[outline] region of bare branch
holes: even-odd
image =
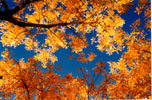
[[[49,28],[60,26],[63,26],[75,24],[81,24],[84,22],[75,22],[63,23],[49,24],[39,24],[27,22],[23,22],[18,20],[17,19],[12,17],[13,18],[3,19],[6,20],[12,23],[21,27],[27,27],[25,26],[30,27],[36,27]]]

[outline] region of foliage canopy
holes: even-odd
[[[5,50],[1,52],[0,69],[0,98],[7,99],[13,98],[17,100],[33,100],[31,99],[40,100],[86,100],[119,99],[151,99],[151,93],[151,42],[149,38],[151,23],[150,16],[151,18],[150,1],[148,0],[139,0],[135,1],[131,0],[11,0],[0,0],[0,26],[1,42]],[[81,73],[81,77],[74,77],[71,72],[63,77],[56,72],[64,69],[58,65],[56,66],[53,64],[59,60],[54,53],[61,49],[69,49],[77,56],[77,60],[85,64],[94,60],[99,55],[94,52],[95,48],[102,52],[105,52],[111,56],[115,52],[123,52],[119,60],[115,62],[102,62],[100,61],[96,63],[96,67],[94,67],[92,71],[85,70],[88,68],[77,68],[78,72]],[[10,47],[16,47],[20,45],[25,45],[25,49],[28,51],[34,51],[34,55],[26,61],[24,59],[16,60],[12,57],[12,53],[7,49]],[[134,13],[138,16],[130,26],[130,30],[125,31],[123,27],[125,23],[123,16],[127,16],[128,11],[133,9],[135,9]],[[75,59],[75,55],[69,55],[69,59]],[[99,85],[99,77],[103,77]],[[106,68],[108,63],[108,67],[110,71]],[[87,53],[83,51],[87,49]],[[43,68],[47,69],[45,72]]]

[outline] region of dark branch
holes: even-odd
[[[139,49],[135,47],[133,47],[137,50],[138,50],[151,54],[151,51]]]
[[[27,27],[25,26],[30,27],[37,27],[46,28],[50,28],[59,26],[63,26],[75,24],[81,24],[85,21],[76,22],[72,21],[74,22],[67,22],[69,23],[65,22],[63,23],[49,24],[40,24],[28,22],[23,21],[20,19],[14,18],[13,15],[14,14],[16,13],[25,7],[29,4],[40,1],[42,0],[23,0],[20,4],[11,10],[4,11],[0,11],[0,16],[1,14],[0,19],[0,20],[4,20],[12,23],[21,27]],[[6,7],[4,8],[7,8],[7,5],[5,1],[6,0],[1,0],[3,1],[3,5],[5,5]],[[90,23],[86,23],[84,24],[88,24]]]
[[[25,83],[22,77],[22,74],[20,64],[18,62],[19,71],[21,78],[21,80],[27,92],[28,100],[30,100],[30,96],[27,84]]]
[[[146,50],[141,50],[143,51],[151,54],[151,52]]]
[[[24,86],[27,92],[28,100],[30,100],[30,96],[29,92],[28,87],[24,81],[22,80]]]
[[[5,19],[5,20],[10,22],[21,27],[27,27],[25,26],[30,27],[37,27],[46,28],[50,28],[58,26],[63,26],[75,24],[81,24],[84,22],[75,22],[63,23],[49,24],[39,24],[27,22],[23,22],[18,20],[17,19],[12,17],[13,18],[9,18]]]

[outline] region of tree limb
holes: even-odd
[[[12,19],[5,19],[8,21],[12,23],[21,27],[27,27],[25,26],[32,27],[39,27],[46,28],[50,28],[58,26],[63,26],[75,24],[81,24],[84,22],[75,22],[63,23],[49,24],[39,24],[27,22],[23,22],[18,20],[14,18],[10,18]]]
[[[20,76],[21,76],[21,80],[25,89],[26,89],[28,100],[30,100],[30,96],[27,84],[25,82],[22,77],[22,74],[20,64],[18,62]]]

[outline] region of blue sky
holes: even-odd
[[[115,53],[112,54],[114,55],[109,55],[105,53],[107,52],[100,52],[100,51],[96,49],[95,45],[93,45],[89,44],[92,46],[93,50],[93,52],[98,56],[93,60],[95,61],[85,63],[79,62],[78,62],[76,57],[77,57],[78,55],[70,51],[72,50],[68,49],[61,49],[54,54],[58,57],[58,61],[54,63],[56,64],[54,65],[60,64],[61,68],[62,66],[63,68],[60,73],[59,71],[58,73],[62,75],[60,76],[67,74],[67,73],[71,73],[75,76],[79,76],[78,75],[76,68],[84,67],[91,71],[93,67],[95,67],[97,62],[100,61],[108,62],[109,61],[118,61],[118,60],[123,52],[119,52],[119,54]],[[130,27],[129,25],[136,19],[141,18],[142,15],[143,17],[143,13],[139,16],[138,17],[137,13],[134,13],[135,9],[135,7],[131,8],[133,9],[128,10],[127,14],[123,14],[121,15],[124,20],[125,20],[125,25],[124,23],[123,30],[124,30],[129,33],[132,31],[130,31]],[[20,45],[15,48],[11,47],[8,47],[9,50],[13,52],[11,53],[15,53],[15,55],[14,57],[18,60],[22,58],[24,58],[26,61],[29,57],[33,56],[34,52],[32,51],[27,51],[24,49],[24,45]],[[71,60],[69,60],[69,55],[71,55],[72,53],[73,55],[77,56]],[[0,51],[1,53],[4,49],[4,48],[0,42]],[[10,3],[8,3],[10,6],[11,9],[11,6],[14,6],[14,4]],[[87,36],[88,40],[90,39],[91,35],[91,34]],[[108,67],[109,67],[107,63],[106,64],[107,70],[108,72]],[[149,34],[147,37],[148,38],[150,38],[150,31]],[[137,7],[136,1],[136,0],[135,0],[135,4]],[[86,49],[83,51],[87,51]],[[142,21],[144,20],[142,19],[141,19]],[[143,25],[140,26],[143,27]],[[45,70],[44,68],[43,70]]]
[[[90,44],[93,50],[93,51],[97,56],[92,62],[82,63],[77,61],[77,57],[78,55],[74,53],[69,49],[62,49],[62,48],[54,54],[58,57],[58,61],[56,62],[55,63],[55,67],[58,64],[60,64],[61,68],[62,67],[64,68],[59,72],[58,72],[61,76],[61,77],[69,73],[72,73],[75,77],[80,76],[81,76],[76,69],[77,68],[84,67],[91,72],[93,72],[92,69],[92,68],[96,66],[96,64],[98,61],[102,61],[106,62],[106,67],[108,72],[109,71],[109,67],[107,63],[109,61],[118,61],[122,53],[126,50],[123,50],[123,52],[119,52],[119,54],[115,53],[112,54],[114,55],[109,55],[105,53],[107,52],[101,52],[98,50],[97,49],[95,45],[92,45]],[[127,14],[122,14],[121,17],[125,20],[125,24],[123,26],[123,30],[124,30],[129,33],[132,31],[130,31],[130,27],[129,25],[134,22],[135,19],[141,18],[141,21],[143,21],[143,17],[142,19],[143,13],[139,16],[133,11],[135,11],[135,7],[131,8],[133,9],[128,10]],[[34,52],[32,51],[26,51],[24,47],[24,45],[20,45],[15,48],[11,47],[8,47],[9,51],[10,51],[16,55],[12,56],[18,60],[22,58],[24,58],[26,62],[28,58],[32,56],[33,56]],[[3,48],[1,41],[0,44],[0,52],[2,52],[5,48],[4,46]],[[73,55],[76,57],[71,60],[69,60],[69,55]],[[151,33],[146,31],[149,34],[145,37],[147,38],[149,38],[151,37]],[[91,34],[90,33],[87,37],[88,41],[91,37]],[[14,5],[14,4],[9,3],[10,7]],[[88,48],[83,51],[87,52]],[[136,0],[135,0],[135,4],[137,7],[136,1]],[[142,28],[145,25],[141,25]],[[42,70],[47,70],[43,68],[42,68]],[[102,78],[103,77],[99,78],[102,79]]]

